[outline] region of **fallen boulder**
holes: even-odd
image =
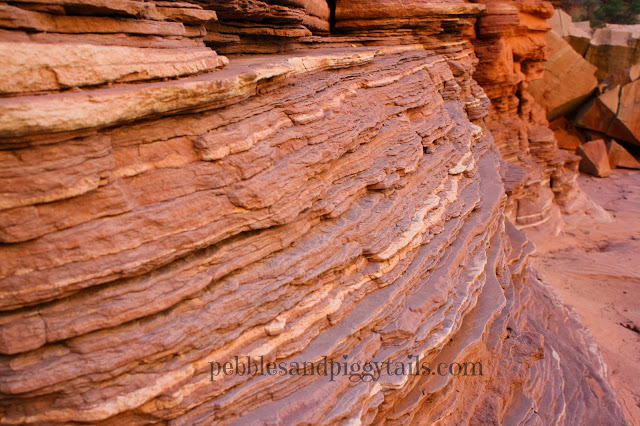
[[[585,173],[591,174],[598,177],[609,177],[611,172],[606,146],[603,139],[599,139],[582,144],[577,148],[576,153],[582,158],[579,164],[579,170]]]
[[[601,81],[610,75],[621,71],[635,64],[640,63],[640,25],[626,25],[608,24],[604,27],[596,29],[591,40],[585,56],[586,60],[595,65],[598,69],[595,76]]]
[[[577,114],[575,122],[578,126],[604,134],[612,138],[640,146],[640,79],[622,86],[618,85],[606,91],[583,106]]]
[[[550,30],[545,36],[545,41],[553,54],[545,65],[545,69],[542,79],[532,81],[528,89],[538,103],[544,107],[547,112],[547,119],[552,120],[563,115],[570,113],[579,107],[591,94],[599,82],[594,75],[596,67],[585,60],[559,35]]]
[[[607,144],[607,148],[610,167],[615,168],[640,169],[640,162],[630,153],[622,146],[614,140],[610,140]]]

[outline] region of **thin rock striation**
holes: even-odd
[[[474,42],[476,54],[480,61],[474,77],[482,87],[491,101],[491,113],[488,119],[488,126],[507,165],[502,171],[509,200],[507,207],[507,216],[519,229],[543,225],[555,232],[563,227],[559,212],[570,214],[593,210],[593,204],[581,194],[577,181],[579,157],[558,149],[557,142],[548,125],[544,108],[536,102],[529,90],[531,82],[541,79],[550,53],[545,41],[545,34],[551,28],[546,20],[553,15],[553,7],[548,1],[487,1],[487,14],[479,18],[477,36]]]
[[[113,424],[405,424],[409,423],[598,424],[625,421],[592,338],[575,317],[536,277],[527,260],[534,247],[507,219],[510,204],[502,178],[507,167],[492,136],[489,99],[473,78],[478,63],[472,43],[476,19],[486,7],[461,1],[437,3],[381,1],[376,12],[356,1],[337,0],[334,12],[335,34],[312,18],[329,21],[320,1],[161,2],[80,0],[33,1],[8,5],[3,42],[19,50],[29,37],[23,55],[4,55],[15,75],[0,100],[0,424],[59,424],[82,422]],[[414,356],[429,364],[482,362],[482,373],[466,377],[380,372],[374,381],[291,372],[286,375],[211,375],[211,362],[233,361],[235,356],[291,364],[328,360],[357,362],[411,362]],[[72,18],[76,22],[112,18],[122,33],[52,35],[39,24]],[[274,35],[254,46],[256,21],[271,29],[304,26],[311,35]],[[528,134],[540,153],[550,142],[545,127],[531,127]],[[35,54],[63,40],[71,45],[68,58]],[[50,63],[57,80],[18,78]],[[163,55],[178,45],[185,54],[182,65],[168,66]],[[150,28],[167,23],[183,34],[166,38]],[[262,54],[218,56],[209,46],[223,46],[224,52]],[[213,61],[198,68],[184,65],[191,59]],[[29,32],[16,19],[36,20]],[[149,69],[132,76],[127,67]],[[144,22],[144,34],[131,35]]]

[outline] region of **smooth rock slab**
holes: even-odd
[[[575,120],[577,125],[635,145],[640,145],[640,79],[622,86],[618,85],[608,89],[596,98],[584,105],[578,112]]]
[[[8,58],[0,72],[0,94],[7,94],[23,92],[50,91],[106,84],[183,77],[214,70],[227,64],[227,60],[209,49],[157,49],[114,46],[101,46],[77,44],[9,43],[0,42],[0,57]]]
[[[589,45],[593,32],[589,25],[589,21],[584,21],[580,23],[576,23],[572,22],[571,16],[562,10],[560,9],[556,9],[553,16],[548,21],[551,26],[552,31],[559,35],[569,43],[572,47],[580,56],[584,57]]]
[[[558,117],[569,114],[577,108],[592,94],[598,83],[595,75],[596,67],[585,60],[565,41],[553,31],[549,31],[544,38],[553,54],[545,64],[545,70],[542,79],[532,81],[528,89],[537,102],[545,108],[548,120],[553,120]]]

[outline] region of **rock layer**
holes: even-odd
[[[203,45],[204,23],[218,19],[216,13],[193,4],[152,1],[146,2],[129,0],[109,1],[78,0],[44,1],[20,1],[0,4],[0,55],[3,59],[3,66],[0,72],[0,95],[19,94],[27,92],[48,92],[125,82],[134,82],[184,77],[214,70],[224,65],[227,60]]]
[[[207,34],[205,38],[208,45],[219,51],[227,53],[273,53],[291,50],[291,44],[298,39],[308,37],[314,34],[328,34],[330,26],[330,10],[326,0],[199,0],[197,2],[206,7],[216,9],[220,20],[216,22],[210,22],[207,26]]]
[[[63,85],[43,87],[48,96],[33,96],[30,79],[0,99],[0,237],[0,420],[1,424],[95,422],[114,424],[169,422],[173,424],[417,423],[444,422],[526,424],[625,422],[592,339],[571,313],[535,277],[526,260],[534,247],[505,218],[507,202],[501,175],[509,175],[485,123],[489,110],[488,99],[472,77],[476,61],[470,40],[481,6],[459,2],[423,4],[391,14],[401,2],[380,2],[380,13],[338,0],[335,19],[340,35],[286,41],[285,55],[230,56],[225,68],[164,82],[143,82],[111,77],[69,93]],[[412,355],[430,363],[483,362],[483,374],[470,377],[381,373],[374,382],[296,374],[269,376],[210,376],[210,362],[232,361],[235,356],[263,357],[265,362],[316,362],[324,358],[364,362],[405,361]],[[194,20],[211,6],[223,22],[293,24],[292,16],[304,9],[313,17],[316,1],[245,2],[172,3],[171,20]],[[91,11],[146,16],[166,2],[48,1],[34,13]],[[555,142],[548,127],[527,126],[527,138],[535,148],[527,150],[546,177]],[[247,32],[241,32],[235,50],[255,51]],[[520,5],[532,17],[549,14],[545,6]],[[387,36],[380,26],[387,18],[392,24]],[[247,20],[237,14],[248,7]]]
[[[480,61],[474,76],[491,100],[491,111],[487,123],[502,156],[510,164],[502,171],[509,200],[507,207],[507,217],[520,228],[550,224],[552,228],[560,226],[558,206],[563,213],[571,213],[581,208],[579,188],[576,183],[577,173],[577,163],[574,156],[559,152],[554,135],[548,128],[545,111],[535,100],[529,91],[530,83],[543,77],[545,61],[549,58],[544,36],[550,27],[546,20],[553,15],[553,8],[549,2],[499,1],[487,1],[488,13],[479,19],[477,38],[474,42],[476,53]]]

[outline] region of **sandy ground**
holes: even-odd
[[[552,285],[558,292],[565,303],[573,306],[593,335],[608,366],[611,378],[621,398],[625,413],[632,425],[640,425],[640,171],[614,170],[610,178],[603,179],[582,175],[579,180],[582,189],[615,218],[612,223],[567,224],[564,235],[553,238],[528,232],[538,249],[533,259],[542,281]]]

